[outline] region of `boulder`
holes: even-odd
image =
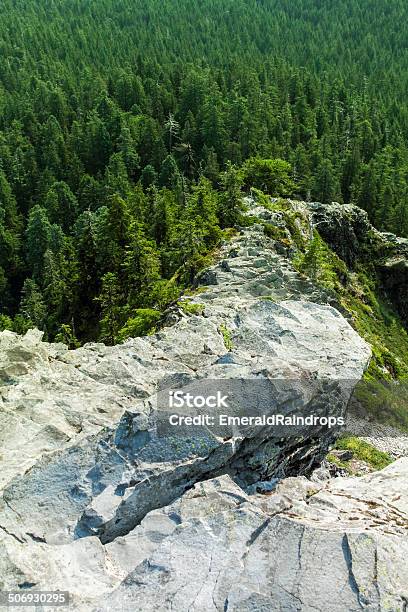
[[[135,540],[150,539],[149,554],[130,570],[127,538],[108,546],[109,551],[124,565],[127,577],[115,591],[94,608],[99,612],[117,609],[126,611],[181,610],[202,611],[223,610],[245,612],[250,610],[320,612],[356,612],[360,610],[404,611],[408,600],[408,567],[405,560],[408,550],[408,499],[406,486],[408,479],[408,459],[403,459],[381,472],[358,479],[339,478],[320,488],[306,479],[296,478],[281,482],[271,496],[246,496],[227,476],[198,484],[173,505],[151,515],[128,537],[133,539],[128,545],[135,548]]]

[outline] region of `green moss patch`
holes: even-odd
[[[364,462],[375,470],[382,470],[393,462],[391,456],[384,452],[380,451],[370,444],[356,437],[350,436],[339,437],[336,443],[335,448],[338,450],[345,450],[353,452],[353,458]],[[338,458],[331,455],[331,458],[338,461]],[[342,462],[347,466],[349,462]]]
[[[315,229],[313,237],[304,252],[300,251],[294,256],[293,263],[294,267],[300,272],[305,274],[318,285],[331,291],[342,292],[348,277],[348,271],[345,264],[327,245]]]
[[[185,300],[183,300],[178,302],[179,307],[185,314],[190,315],[200,315],[204,314],[205,309],[205,305],[200,303],[195,303]]]
[[[231,330],[229,330],[227,326],[225,324],[221,324],[219,327],[219,331],[221,334],[223,338],[225,347],[228,351],[232,351],[234,347],[234,343],[233,343]]]

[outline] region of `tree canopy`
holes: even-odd
[[[66,338],[70,346],[97,337],[112,343],[127,336],[125,330],[145,329],[149,321],[153,327],[157,312],[171,301],[204,263],[207,255],[222,238],[224,228],[235,224],[241,215],[241,192],[256,187],[272,194],[324,201],[353,202],[364,208],[378,228],[408,236],[408,111],[406,106],[408,45],[408,4],[401,0],[227,0],[3,0],[0,29],[0,326],[22,331],[36,324],[51,338]]]

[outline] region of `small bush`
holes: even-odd
[[[60,342],[66,345],[70,349],[75,349],[80,347],[80,343],[76,337],[70,325],[62,324],[59,331],[55,338],[55,342]]]
[[[272,159],[250,158],[243,166],[241,170],[241,174],[244,184],[248,188],[255,188],[263,191],[273,196],[282,196],[287,197],[293,195],[296,190],[296,185],[291,176],[292,170],[289,163],[280,159]]]
[[[203,314],[205,309],[205,305],[203,304],[198,303],[194,303],[187,301],[179,301],[178,304],[179,308],[186,314],[191,315],[201,315]]]
[[[340,291],[342,284],[346,282],[348,274],[347,268],[345,264],[326,244],[315,230],[314,236],[308,247],[304,253],[300,253],[294,258],[293,263],[296,269],[305,274],[318,284],[327,289]]]
[[[8,330],[10,331],[14,331],[14,325],[12,320],[9,316],[5,315],[0,315],[0,331]]]
[[[159,311],[151,309],[139,309],[135,311],[135,317],[129,318],[124,327],[119,331],[118,338],[119,342],[122,342],[130,338],[144,336],[154,332],[161,315]]]

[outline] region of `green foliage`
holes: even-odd
[[[349,273],[344,263],[324,242],[316,231],[313,240],[305,251],[297,251],[293,259],[295,266],[328,291],[357,332],[371,345],[372,357],[362,382],[357,385],[355,394],[361,409],[378,421],[408,431],[408,334],[406,329],[382,290],[370,257],[376,257],[375,253],[365,254],[364,259],[357,264],[357,272]]]
[[[70,231],[78,215],[78,203],[76,198],[68,186],[63,180],[59,182],[55,182],[47,193],[44,204],[49,220],[53,223],[60,223],[64,231]],[[61,219],[61,214],[63,211],[63,216]]]
[[[351,451],[355,459],[363,461],[376,470],[381,470],[391,464],[393,460],[388,454],[378,450],[370,444],[356,437],[350,436],[341,436],[336,442],[335,448],[339,450],[344,450]]]
[[[32,208],[29,216],[26,233],[27,258],[31,269],[33,278],[38,282],[42,280],[44,264],[44,255],[50,245],[51,237],[51,225],[47,216],[46,210],[37,205]]]
[[[55,337],[55,342],[60,342],[68,346],[69,349],[75,349],[80,347],[80,343],[75,336],[71,326],[67,324],[63,324]]]
[[[313,186],[313,196],[320,201],[326,203],[330,203],[335,200],[341,200],[342,198],[339,187],[337,183],[332,163],[331,163],[330,159],[323,159],[318,165]]]
[[[12,319],[9,316],[5,315],[0,315],[0,331],[8,330],[10,331],[14,331],[14,327]]]
[[[203,304],[197,303],[193,303],[186,300],[183,300],[178,302],[179,307],[185,314],[190,315],[201,315],[204,313],[205,309],[205,305]]]
[[[233,350],[234,346],[231,330],[224,324],[219,325],[219,331],[222,335],[225,347],[229,352]]]
[[[22,314],[17,314],[13,320],[13,331],[20,335],[24,335],[29,330],[38,327],[31,320],[26,318]]]
[[[100,295],[95,300],[100,304],[102,317],[100,322],[101,328],[100,339],[108,344],[114,345],[119,338],[118,333],[121,326],[120,324],[123,316],[123,310],[120,305],[121,301],[118,279],[114,273],[108,272],[102,278],[102,287]]]
[[[34,326],[40,329],[44,329],[44,325],[46,320],[46,307],[40,290],[34,280],[30,279],[26,279],[22,291],[22,297],[20,307],[20,314]]]
[[[280,159],[271,159],[249,158],[242,167],[241,174],[243,181],[247,188],[255,187],[257,189],[277,197],[283,196],[287,197],[293,195],[296,190],[296,185],[291,177],[292,171],[289,163]]]
[[[330,249],[322,239],[315,229],[312,240],[309,243],[304,253],[298,252],[293,261],[294,265],[299,271],[304,273],[319,285],[329,290],[336,291],[341,291],[341,286],[346,282],[348,273],[347,268],[343,261]]]
[[[117,337],[117,341],[121,342],[125,341],[129,338],[137,337],[147,335],[154,332],[161,316],[159,311],[151,309],[137,309],[134,313],[132,317],[128,319],[126,323],[120,330]]]
[[[362,4],[354,0],[332,6],[319,0],[259,1],[236,0],[226,9],[224,0],[150,0],[145,7],[129,0],[88,0],[45,2],[3,0],[0,27],[0,223],[0,313],[11,318],[20,331],[36,323],[53,339],[63,325],[73,325],[80,342],[106,336],[113,342],[128,313],[139,308],[162,309],[178,297],[226,236],[223,229],[254,222],[243,213],[242,196],[247,190],[263,189],[269,194],[360,203],[379,228],[408,236],[408,115],[404,101],[408,79],[404,54],[394,50],[406,48],[403,24],[408,16],[406,3],[369,0]],[[269,236],[305,253],[308,233],[300,214],[287,208],[283,212],[290,236],[276,226],[264,226]],[[97,300],[105,293],[107,273],[115,275],[117,313],[107,321],[107,305]],[[314,243],[303,265],[313,266],[313,257],[322,258],[321,248]],[[320,281],[331,286],[336,280],[326,269]],[[27,280],[37,285],[29,305]],[[31,313],[20,313],[22,297]]]
[[[301,209],[297,210],[286,200],[281,198],[276,201],[272,201],[268,196],[261,191],[257,190],[252,190],[252,194],[255,198],[258,204],[274,212],[279,213],[280,220],[279,224],[264,222],[264,231],[266,235],[275,240],[293,248],[303,254],[310,244],[310,222],[306,212]]]
[[[287,232],[286,228],[281,227],[265,221],[264,226],[264,233],[270,238],[287,246],[291,246],[291,241],[288,236],[288,232]]]
[[[373,357],[366,375],[366,380],[383,380],[408,379],[408,334],[399,318],[393,310],[390,304],[382,294],[376,278],[361,271],[352,276],[346,291],[340,297],[340,302],[343,308],[350,314],[352,324],[356,329],[372,346]]]
[[[357,272],[349,273],[345,264],[326,244],[315,230],[313,240],[304,253],[298,252],[294,257],[294,266],[309,276],[324,288],[334,293],[341,308],[360,335],[369,342],[372,348],[373,357],[365,376],[366,380],[395,380],[408,379],[408,333],[382,291],[374,269],[371,263],[366,264],[360,263]]]
[[[226,172],[222,175],[221,180],[223,188],[223,192],[221,195],[219,205],[219,215],[223,227],[232,227],[239,222],[243,208],[243,195],[241,190],[243,185],[243,179],[240,171],[229,162]]]

